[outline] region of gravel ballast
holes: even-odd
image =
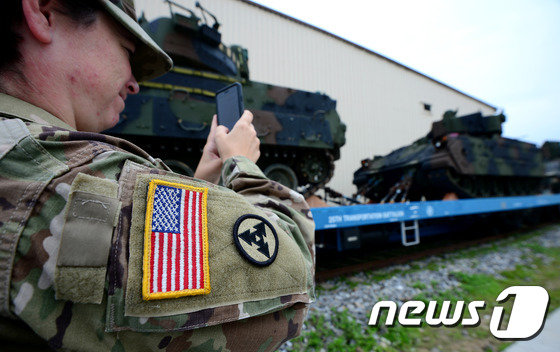
[[[421,294],[428,297],[456,288],[461,284],[453,274],[457,272],[470,275],[475,274],[483,274],[499,278],[502,272],[513,270],[519,266],[532,267],[538,258],[544,263],[550,260],[546,255],[533,252],[530,247],[536,245],[547,248],[560,247],[560,224],[545,229],[542,234],[522,240],[506,239],[455,253],[429,257],[406,264],[393,266],[371,272],[354,274],[342,279],[332,279],[317,285],[318,290],[317,301],[311,306],[309,315],[325,316],[326,328],[336,333],[338,328],[332,324],[332,319],[336,312],[346,311],[357,322],[363,324],[363,330],[367,329],[372,306],[381,299],[395,301],[399,305]],[[303,332],[312,331],[316,328],[309,323],[303,325]],[[292,350],[292,343],[287,341],[282,350]],[[374,337],[383,345],[383,336]],[[329,343],[330,337],[324,341],[326,347]],[[303,346],[307,345],[304,339]]]

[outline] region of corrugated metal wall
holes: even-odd
[[[328,186],[349,195],[356,191],[352,183],[353,173],[360,165],[360,160],[378,154],[382,155],[425,135],[428,131],[432,121],[441,119],[442,113],[449,109],[458,109],[460,115],[480,111],[487,114],[495,112],[492,107],[384,58],[294,21],[239,0],[207,0],[200,3],[216,16],[221,24],[222,39],[226,45],[238,44],[248,49],[251,79],[304,90],[324,92],[337,101],[337,110],[347,126],[347,144],[342,148],[340,160],[336,162],[335,175]],[[160,0],[136,0],[138,13],[144,10],[148,19],[169,15],[168,7]],[[195,0],[175,0],[188,7],[194,9]],[[424,103],[431,104],[431,112],[424,111]]]

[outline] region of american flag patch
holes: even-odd
[[[143,300],[173,298],[191,295],[206,294],[210,292],[208,260],[207,209],[206,203],[208,189],[189,186],[155,179],[149,182],[144,240],[143,279]]]

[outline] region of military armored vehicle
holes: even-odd
[[[545,164],[546,188],[553,193],[560,193],[560,142],[556,141],[547,141],[543,143],[541,148]]]
[[[505,120],[505,115],[484,116],[480,113],[457,117],[455,111],[446,111],[442,120],[433,123],[431,131],[424,137],[383,157],[379,156],[362,161],[362,167],[355,172],[353,182],[358,188],[357,195],[365,196],[374,202],[393,202],[411,200],[438,200],[446,198],[467,198],[534,194],[540,192],[544,174],[544,166],[539,149],[533,144],[501,137],[502,125]]]
[[[243,85],[244,106],[254,114],[254,124],[261,142],[261,157],[257,163],[268,177],[303,193],[311,193],[331,179],[334,168],[334,161],[340,158],[340,149],[345,143],[345,127],[336,111],[336,102],[324,94],[303,91],[250,80],[247,50],[239,46],[227,46],[222,43],[218,20],[197,2],[198,16],[191,10],[171,1],[166,1],[170,8],[170,18],[161,18],[148,22],[143,15],[138,22],[174,60],[175,66],[169,73],[152,81],[141,83],[140,93],[127,99],[126,109],[122,113],[118,124],[106,133],[130,140],[145,149],[154,156],[163,159],[174,171],[191,175],[196,167],[209,132],[212,117],[215,112],[215,92],[235,81]]]

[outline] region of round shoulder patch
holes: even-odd
[[[264,218],[260,216],[252,214],[247,214],[238,218],[234,226],[233,233],[234,241],[238,250],[242,256],[254,265],[263,266],[267,266],[274,262],[278,251],[278,236],[273,226]]]

